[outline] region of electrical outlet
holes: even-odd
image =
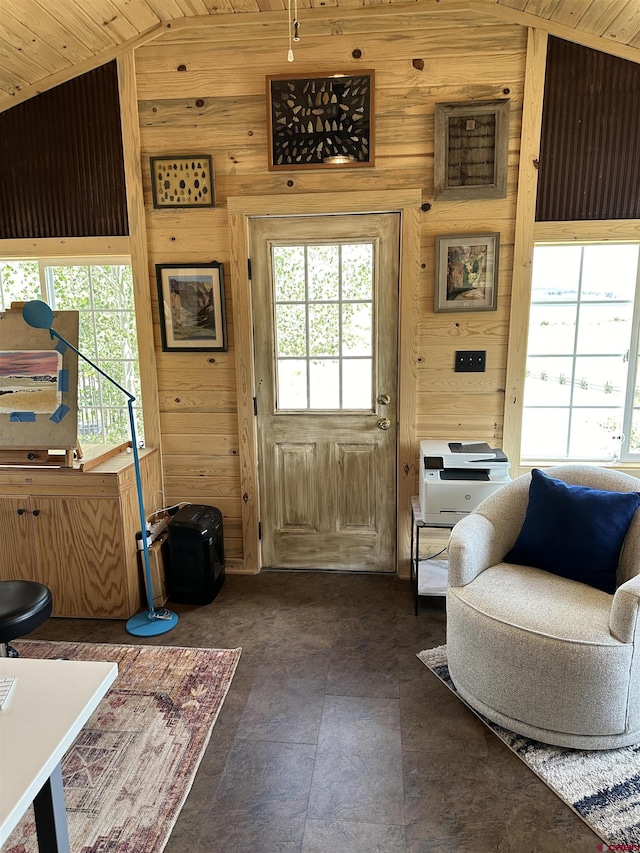
[[[456,351],[455,358],[455,372],[485,372],[486,368],[486,351]]]

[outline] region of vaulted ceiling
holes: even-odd
[[[0,0],[0,111],[114,58],[121,51],[149,41],[166,31],[168,23],[173,28],[196,25],[199,18],[217,15],[263,15],[271,17],[286,12],[288,0],[54,0]],[[416,6],[433,8],[437,2],[443,14],[452,11],[493,16],[509,22],[541,28],[554,35],[640,63],[640,0],[413,0]],[[324,8],[326,12],[334,8],[336,17],[340,15],[339,7],[372,6],[397,0],[297,0],[300,8]]]

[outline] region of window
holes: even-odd
[[[640,395],[638,363],[639,287],[639,243],[614,244],[537,245],[534,252],[531,306],[523,414],[521,457],[528,460],[640,460]]]
[[[373,322],[373,243],[364,242],[352,244],[277,246],[272,247],[274,279],[277,364],[277,406],[279,410],[358,409],[372,410]]]
[[[44,300],[55,310],[77,310],[79,314],[79,350],[136,397],[134,408],[139,441],[143,434],[140,383],[131,267],[127,259],[82,259],[84,260],[0,260],[0,310],[7,310],[14,301]],[[81,359],[79,363],[78,414],[78,437],[81,444],[117,444],[130,438],[127,400],[121,392]]]

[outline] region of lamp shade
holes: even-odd
[[[31,327],[45,329],[51,329],[53,323],[54,315],[52,310],[48,304],[40,300],[34,300],[26,303],[22,309],[22,315],[25,322]]]

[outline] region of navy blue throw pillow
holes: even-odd
[[[533,469],[525,521],[515,544],[505,557],[505,562],[536,567],[560,576],[587,584],[608,593],[614,593],[616,588],[616,573],[624,538],[634,514],[640,505],[640,492],[613,492],[569,484],[544,474],[540,469]]]

